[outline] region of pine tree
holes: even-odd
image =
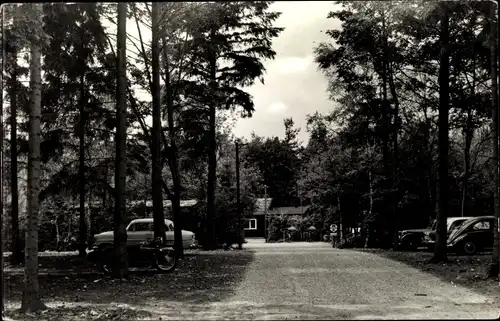
[[[31,104],[29,122],[29,144],[28,167],[28,209],[25,260],[25,285],[22,298],[22,304],[21,311],[28,312],[33,312],[45,309],[47,308],[40,298],[38,278],[38,238],[39,216],[39,199],[41,170],[40,161],[40,131],[42,87],[41,76],[41,49],[44,38],[42,27],[42,8],[40,4],[31,4],[32,21],[35,26],[33,33],[30,38],[31,45],[30,50],[31,55],[30,62],[30,76]]]

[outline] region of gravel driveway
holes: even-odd
[[[206,319],[392,319],[430,319],[497,318],[500,314],[499,305],[494,300],[461,287],[447,283],[435,277],[400,263],[369,253],[335,249],[325,243],[292,247],[288,244],[256,245],[251,243],[246,247],[255,252],[255,258],[247,270],[244,280],[239,285],[234,295],[220,302],[208,305],[204,308],[182,306],[172,315],[172,309],[160,309],[155,312],[163,318]]]
[[[335,249],[324,243],[268,244],[249,242],[244,251],[201,253],[193,258],[191,269],[182,269],[169,276],[147,276],[120,283],[116,281],[89,281],[83,284],[83,290],[70,290],[69,294],[79,293],[79,302],[46,300],[53,312],[34,316],[33,320],[96,320],[111,319],[115,320],[138,319],[228,320],[325,319],[476,319],[497,318],[500,314],[500,305],[494,299],[448,282],[399,262],[372,253]],[[116,286],[108,285],[102,282],[113,282],[122,284],[124,291],[143,291],[140,293],[118,294]],[[102,311],[113,313],[122,317],[101,316]],[[160,291],[168,285],[176,285],[182,279],[183,284]],[[91,299],[98,294],[101,299]]]

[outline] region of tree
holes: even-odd
[[[449,131],[449,51],[449,25],[448,8],[445,3],[441,3],[440,10],[440,41],[442,46],[440,56],[439,79],[439,95],[440,99],[439,114],[439,186],[438,197],[439,209],[437,217],[436,242],[432,261],[437,262],[443,262],[447,260],[447,223],[449,195],[448,194],[448,165]]]
[[[494,213],[495,217],[494,224],[494,240],[492,257],[492,261],[490,265],[489,272],[489,277],[498,277],[500,270],[500,264],[499,259],[500,253],[500,237],[498,229],[499,227],[500,214],[499,175],[499,126],[498,111],[499,105],[497,71],[497,66],[498,62],[497,53],[497,44],[498,40],[497,27],[498,21],[495,17],[495,3],[490,3],[490,37],[491,59],[491,100],[492,114],[491,129],[493,157],[492,158],[494,173],[493,177],[494,183]],[[497,7],[500,6],[500,3],[496,3]],[[498,10],[500,14],[500,7]]]
[[[46,308],[45,304],[41,301],[40,297],[38,279],[38,231],[40,179],[41,172],[40,161],[40,135],[41,101],[42,88],[41,77],[41,47],[45,40],[42,28],[42,8],[40,4],[32,4],[30,8],[32,12],[35,29],[30,40],[31,44],[30,51],[31,55],[30,64],[30,76],[31,102],[29,126],[29,143],[28,174],[28,208],[27,227],[26,244],[25,285],[23,293],[21,311],[28,312],[35,312]]]
[[[126,160],[126,148],[127,114],[126,101],[127,97],[126,68],[126,27],[127,3],[117,3],[118,10],[117,21],[118,26],[117,33],[117,62],[116,67],[117,79],[117,83],[116,102],[117,100],[116,114],[117,124],[115,138],[116,149],[115,168],[115,199],[114,222],[114,245],[115,263],[113,267],[114,276],[118,278],[123,278],[128,272],[126,245],[127,241],[126,224]]]
[[[242,108],[244,114],[251,115],[254,108],[251,96],[239,88],[250,85],[258,78],[262,81],[262,77],[265,70],[261,59],[274,59],[275,53],[271,47],[271,40],[284,29],[271,26],[280,14],[275,12],[267,12],[270,2],[233,2],[231,3],[201,3],[198,8],[199,19],[193,22],[190,34],[192,43],[190,55],[191,78],[184,82],[185,88],[191,91],[190,98],[195,93],[199,101],[206,101],[206,112],[208,123],[208,167],[206,227],[209,241],[206,245],[207,250],[215,248],[215,230],[214,221],[216,206],[215,196],[217,177],[217,159],[216,122],[217,110],[233,110],[237,108]]]
[[[152,89],[151,87],[153,101],[152,102],[153,114],[152,145],[152,187],[153,207],[154,229],[154,234],[155,238],[161,237],[163,240],[165,231],[162,190],[162,181],[161,140],[162,134],[161,117],[161,104],[159,60],[160,56],[159,47],[160,41],[159,4],[153,1],[151,10],[152,20]]]
[[[19,68],[17,63],[18,53],[18,40],[15,32],[11,32],[7,40],[6,53],[10,59],[9,60],[10,77],[7,83],[9,89],[10,105],[10,150],[11,172],[11,179],[10,183],[11,187],[11,216],[12,262],[15,265],[20,264],[24,261],[19,231],[19,208],[18,185],[18,170],[17,135],[17,112],[18,104],[17,102],[18,92],[17,88],[18,84],[18,70]]]
[[[396,76],[404,62],[403,50],[401,44],[394,40],[389,41],[389,35],[396,30],[401,17],[399,4],[376,1],[374,2],[342,2],[342,10],[330,12],[328,18],[338,18],[343,24],[342,30],[330,30],[325,32],[336,42],[336,46],[325,43],[320,44],[316,49],[316,61],[321,69],[331,77],[330,87],[332,95],[339,96],[362,91],[367,94],[363,98],[371,102],[364,105],[377,106],[371,110],[379,115],[373,115],[373,120],[376,124],[377,144],[381,146],[383,158],[385,180],[381,182],[385,195],[385,201],[390,206],[380,218],[385,226],[382,230],[388,230],[383,237],[387,246],[392,245],[398,226],[398,195],[397,191],[398,179],[398,132],[400,127],[399,120],[400,115],[399,106],[398,84]]]
[[[182,225],[180,217],[181,181],[179,170],[177,139],[177,131],[174,119],[176,111],[174,104],[174,98],[173,86],[171,76],[169,45],[167,41],[166,26],[164,26],[162,35],[164,74],[165,90],[167,110],[167,118],[169,145],[166,154],[173,182],[173,192],[171,195],[172,209],[174,224],[174,245],[177,257],[183,257]],[[163,14],[162,16],[166,18],[169,9],[167,5],[163,5]],[[178,67],[178,71],[179,77],[181,77],[182,67]],[[170,38],[176,40],[171,34]],[[182,59],[182,53],[180,53],[180,59]],[[181,45],[181,52],[183,47]]]

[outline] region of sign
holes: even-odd
[[[338,232],[337,231],[337,225],[335,224],[331,224],[330,226],[330,230],[334,233]]]

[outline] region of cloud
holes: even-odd
[[[287,110],[288,108],[288,106],[281,102],[274,102],[267,108],[267,112],[271,113],[272,114],[280,114]]]
[[[289,74],[298,73],[306,71],[311,64],[312,64],[313,60],[312,56],[302,58],[300,57],[291,57],[279,58],[272,63],[270,67],[273,71],[282,74]]]

